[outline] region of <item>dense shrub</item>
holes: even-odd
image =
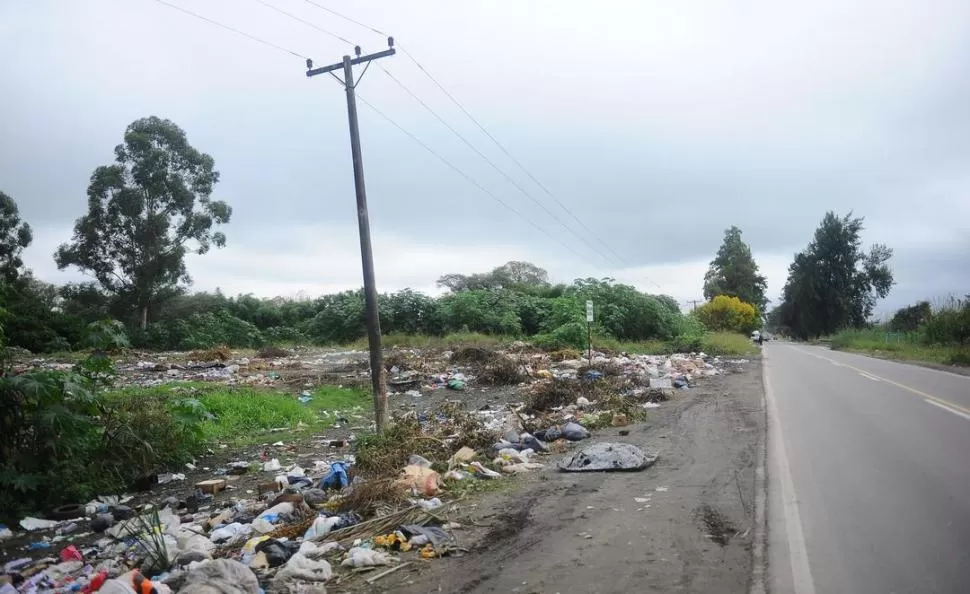
[[[9,519],[24,511],[34,511],[67,502],[85,501],[93,495],[123,491],[133,481],[158,471],[162,466],[184,461],[201,450],[203,410],[196,400],[188,399],[130,399],[106,394],[105,389],[115,374],[112,361],[106,352],[127,346],[127,340],[117,323],[95,323],[88,328],[88,345],[96,350],[69,372],[42,370],[0,377],[0,518]]]
[[[502,289],[484,289],[463,291],[446,295],[440,299],[441,318],[447,331],[462,332],[478,332],[490,334],[516,336],[522,334],[522,326],[516,311],[515,293]]]
[[[953,344],[963,346],[970,343],[970,298],[962,300],[952,299],[931,313],[925,323],[920,327],[920,331],[926,343],[944,345]]]

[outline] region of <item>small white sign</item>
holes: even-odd
[[[594,310],[593,301],[589,300],[586,303],[586,322],[594,322]]]

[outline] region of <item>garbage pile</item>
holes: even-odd
[[[103,497],[56,515],[55,519],[23,518],[17,532],[0,524],[0,540],[7,554],[0,579],[0,594],[67,592],[122,594],[199,593],[217,583],[227,584],[223,592],[304,591],[345,576],[367,573],[369,582],[406,566],[461,551],[453,532],[461,526],[448,520],[449,501],[475,481],[493,481],[546,468],[549,455],[563,452],[604,426],[622,427],[639,421],[677,390],[687,390],[701,377],[722,374],[727,363],[703,353],[662,356],[595,353],[591,360],[569,352],[549,354],[520,348],[507,351],[404,352],[388,362],[389,385],[402,393],[441,393],[467,399],[476,387],[510,385],[521,401],[467,408],[449,405],[402,414],[383,435],[357,438],[354,453],[315,462],[308,469],[267,455],[258,461],[234,461],[202,480],[188,480],[183,472],[158,474],[159,484],[186,485],[176,496]],[[127,382],[162,382],[189,377],[222,382],[279,381],[279,370],[301,368],[314,360],[294,356],[263,359],[228,358],[215,361],[135,361],[125,366]],[[643,469],[657,459],[627,444],[593,444],[558,463],[564,471]],[[356,353],[335,353],[322,357],[356,374],[361,363]],[[258,474],[258,487],[244,494],[230,480],[240,474]]]
[[[409,557],[419,560],[435,559],[458,550],[452,531],[460,525],[439,520],[447,510],[441,499],[446,481],[422,456],[413,456],[393,481],[381,484],[394,495],[371,493],[402,502],[396,509],[366,519],[352,509],[375,483],[355,474],[353,459],[318,464],[311,472],[295,466],[284,468],[276,458],[251,471],[276,477],[260,487],[263,492],[255,498],[218,497],[226,492],[226,479],[199,481],[190,495],[135,505],[132,497],[103,497],[75,508],[73,516],[50,520],[28,517],[20,521],[21,535],[0,525],[0,537],[10,558],[15,538],[26,553],[4,562],[0,588],[3,594],[46,592],[106,592],[110,594],[194,592],[213,580],[222,581],[240,592],[291,591],[323,584],[342,571],[396,568]],[[449,464],[462,478],[498,474],[480,464],[474,451],[462,451]]]
[[[505,436],[488,428],[480,417],[457,409],[442,409],[430,415],[411,414],[398,420],[382,436],[360,441],[354,455],[345,454],[304,467],[265,455],[254,461],[234,461],[212,471],[188,465],[191,472],[204,470],[214,478],[189,481],[183,472],[158,474],[159,485],[187,485],[177,496],[160,494],[132,497],[102,497],[82,505],[64,506],[51,519],[23,518],[17,532],[0,525],[0,539],[6,552],[0,586],[4,594],[44,592],[106,592],[110,594],[195,592],[209,580],[222,581],[243,592],[293,591],[320,586],[337,577],[368,573],[368,582],[408,564],[424,562],[461,551],[453,532],[461,526],[446,519],[451,510],[449,502],[472,482],[501,480],[503,476],[539,470],[545,466],[538,458],[549,448],[522,429],[515,415],[506,415]],[[242,496],[236,480],[241,475],[254,475],[247,483],[259,486]]]

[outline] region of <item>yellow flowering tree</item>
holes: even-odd
[[[739,298],[723,295],[718,295],[697,309],[695,314],[709,331],[729,331],[747,333],[759,327],[760,323],[757,309],[753,304],[742,302]]]

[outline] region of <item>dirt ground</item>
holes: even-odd
[[[754,510],[756,449],[759,432],[765,431],[760,360],[752,360],[736,372],[714,378],[655,409],[647,423],[629,427],[629,436],[620,436],[618,428],[599,431],[594,440],[629,442],[661,455],[657,463],[646,471],[627,473],[561,473],[551,468],[523,479],[512,491],[487,495],[469,512],[479,526],[467,524],[459,532],[463,544],[471,550],[463,556],[416,563],[368,585],[359,582],[328,586],[330,591],[393,592],[401,594],[515,592],[526,594],[660,592],[720,593],[746,592],[750,577]]]

